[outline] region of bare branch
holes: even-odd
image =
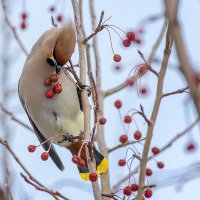
[[[99,22],[97,26],[94,30],[93,33],[83,40],[83,44],[86,44],[88,40],[89,40],[93,37],[99,32],[103,30],[105,26],[103,25],[102,24],[104,16],[104,11],[102,11],[101,14]],[[93,18],[96,22],[96,19],[94,18],[96,18],[94,14],[92,17],[92,20]]]
[[[19,45],[21,49],[25,54],[26,55],[28,55],[28,52],[24,46],[23,42],[22,41],[19,37],[16,31],[16,29],[13,25],[8,17],[7,11],[6,2],[5,0],[1,0],[2,4],[2,7],[5,21],[10,29],[11,29],[12,32],[14,37]]]
[[[19,174],[22,176],[22,177],[26,182],[34,187],[36,188],[34,189],[38,189],[37,190],[45,192],[51,195],[53,195],[56,200],[58,200],[60,199],[56,197],[59,197],[65,200],[70,200],[64,196],[57,191],[51,190],[47,188],[44,188],[39,186],[33,182],[27,177],[22,173]]]
[[[189,87],[187,85],[187,87],[179,89],[175,91],[167,93],[164,93],[162,96],[162,98],[176,94],[180,94],[188,91],[185,90],[188,90]]]
[[[129,82],[133,80],[136,81],[137,81],[139,77],[135,75],[132,76],[128,79],[122,83],[117,86],[114,87],[104,92],[104,97],[107,97],[113,94],[118,92],[127,87]]]
[[[136,141],[128,141],[128,142],[124,144],[120,144],[113,147],[109,149],[108,150],[109,154],[110,153],[118,149],[125,147],[129,145],[138,143],[145,140],[147,138],[143,138],[143,139]]]
[[[139,186],[139,188],[136,200],[142,200],[143,196],[143,190],[145,178],[145,174],[148,156],[149,150],[151,143],[152,138],[153,136],[153,132],[157,117],[160,106],[162,94],[163,92],[163,85],[164,79],[166,72],[167,67],[170,54],[171,54],[172,40],[172,39],[169,27],[168,29],[166,39],[166,44],[161,69],[159,73],[158,79],[157,90],[156,98],[155,100],[153,109],[150,121],[151,121],[151,123],[148,127],[146,138],[143,150],[142,157],[140,164]]]
[[[150,54],[148,58],[148,63],[152,63],[153,60],[160,45],[166,31],[167,25],[167,21],[165,21],[163,25],[160,33],[154,45]]]
[[[79,57],[80,73],[80,77],[83,85],[87,84],[86,83],[86,71],[85,52],[85,47],[83,43],[83,32],[81,24],[81,19],[79,5],[77,0],[71,0],[73,8],[74,14],[74,18],[76,27],[78,44],[79,50]],[[87,94],[87,90],[82,90],[82,100],[83,104],[84,120],[84,129],[85,137],[86,141],[90,141],[90,123],[91,119],[90,112],[90,106]],[[95,199],[99,200],[101,199],[101,195],[99,185],[97,181],[96,182],[92,182],[93,192]],[[89,171],[96,171],[96,164],[93,158],[93,155],[90,155],[87,153],[87,164],[88,162]],[[87,145],[85,145],[86,151],[88,153]],[[92,156],[91,158],[89,157]]]
[[[177,54],[180,64],[180,68],[182,72],[188,83],[191,93],[192,98],[193,96],[194,103],[196,107],[197,111],[200,117],[200,94],[198,86],[195,83],[195,72],[191,65],[190,60],[187,53],[185,45],[185,41],[182,34],[178,19],[177,20],[177,15],[179,4],[179,0],[174,1],[172,0],[164,0],[165,6],[165,13],[167,18],[169,22],[169,25],[172,31],[172,33],[174,40]]]

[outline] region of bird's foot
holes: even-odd
[[[91,94],[91,90],[90,86],[86,85],[78,84],[77,82],[78,87],[82,90],[87,90],[88,98]]]
[[[67,134],[61,136],[64,137],[56,143],[60,144],[66,141],[71,143],[74,144],[75,143],[77,139],[81,139],[81,136],[75,136]]]

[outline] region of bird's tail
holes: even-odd
[[[94,146],[93,148],[93,152],[94,158],[96,161],[96,171],[98,175],[102,173],[106,173],[109,164],[108,159],[103,156]],[[79,173],[80,173],[80,177],[84,180],[88,181],[89,179],[89,169],[87,165],[87,164],[83,167],[78,167]],[[67,148],[71,151],[72,155],[78,155],[80,148],[82,144],[82,141],[79,141],[73,145]],[[85,148],[83,148],[81,152],[81,158],[87,163]]]
[[[94,146],[93,148],[93,154],[96,161],[96,171],[98,175],[102,173],[106,173],[107,170],[109,165],[108,159],[103,156]],[[84,180],[88,181],[89,179],[89,169],[87,165],[81,168],[78,168],[79,170],[80,177]]]

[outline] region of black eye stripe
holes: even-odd
[[[50,59],[52,58],[47,58],[47,60],[46,60],[49,65],[53,67],[55,66],[54,60]]]

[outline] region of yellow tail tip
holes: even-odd
[[[104,157],[100,164],[100,165],[97,166],[97,171],[100,173],[106,173],[107,169],[108,169],[109,163],[108,159]]]
[[[97,168],[96,172],[98,175],[99,177],[99,174],[104,173],[106,173],[107,170],[109,165],[109,162],[107,158],[103,158],[103,159],[100,164],[100,165],[97,166]],[[82,179],[86,181],[89,181],[89,172],[84,172],[86,173],[80,173],[81,180]]]

